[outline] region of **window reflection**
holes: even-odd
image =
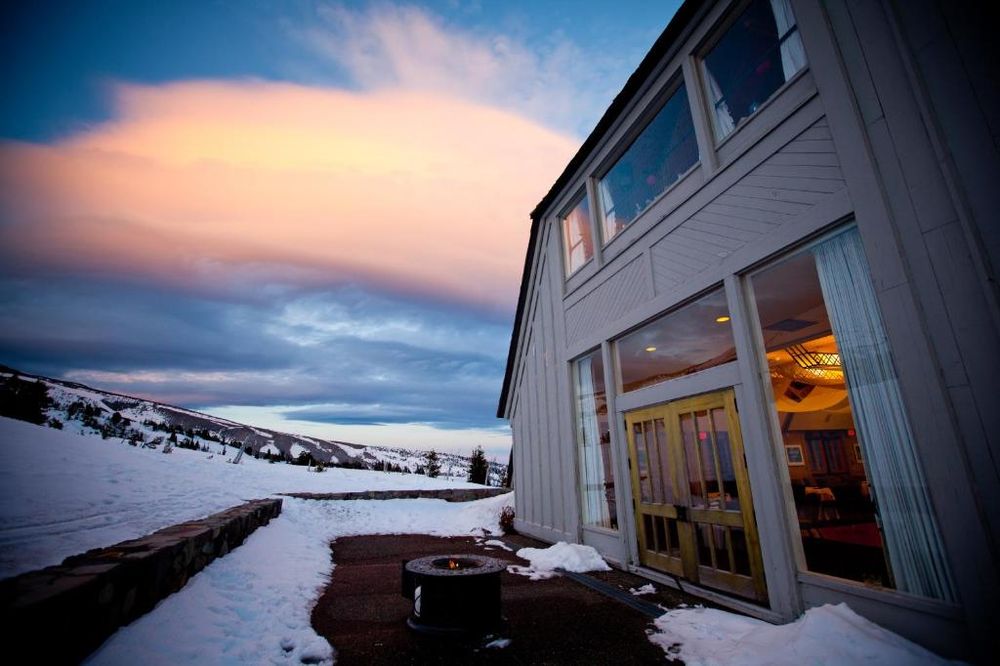
[[[682,84],[625,152],[598,183],[604,218],[604,239],[606,243],[634,220],[646,207],[698,161],[698,150],[691,117],[686,89]]]
[[[703,60],[703,73],[709,101],[713,109],[715,137],[719,140],[730,134],[741,120],[751,115],[781,86],[806,65],[806,57],[789,0],[753,0]]]
[[[574,367],[577,410],[577,436],[581,481],[582,511],[584,524],[617,530],[616,498],[610,447],[610,436],[603,364],[601,354],[599,350],[576,361]],[[640,465],[645,468],[647,460],[640,460]]]
[[[566,276],[571,275],[591,259],[594,250],[590,222],[589,198],[585,195],[562,220],[564,253]]]
[[[619,340],[617,344],[622,390],[627,392],[735,360],[735,350],[724,292],[719,289],[652,322]]]

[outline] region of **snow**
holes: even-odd
[[[513,501],[510,494],[468,503],[453,503],[430,499],[338,502],[285,499],[282,514],[268,525],[252,534],[244,545],[206,567],[182,591],[167,598],[150,613],[115,633],[85,664],[266,663],[331,663],[335,650],[311,629],[309,613],[331,569],[329,541],[339,537],[366,534],[420,533],[442,536],[477,536],[487,532],[499,532],[499,512]]]
[[[897,665],[928,666],[952,663],[854,613],[845,603],[808,609],[795,623],[777,625],[719,610],[700,607],[670,610],[654,622],[658,631],[650,635],[650,640],[664,649],[670,657],[680,659],[690,666],[799,666],[804,663],[819,666],[850,666],[867,663],[889,666]]]
[[[237,453],[231,446],[224,458],[219,444],[211,443],[211,453],[174,448],[169,456],[156,449],[133,447],[116,440],[76,434],[0,417],[0,579],[61,562],[65,557],[141,536],[176,523],[200,518],[249,500],[289,492],[338,492],[377,489],[407,489],[480,486],[413,475],[329,468],[322,474],[309,473],[306,467],[267,462],[245,455],[240,465],[225,464]]]
[[[502,549],[512,553],[513,549],[506,545],[503,541],[496,539],[491,539],[483,541],[483,545],[487,547],[494,547]]]
[[[512,573],[529,576],[533,580],[539,580],[553,576],[556,569],[572,572],[607,571],[611,569],[592,546],[560,542],[545,549],[533,548],[523,548],[517,551],[516,556],[530,562],[529,568],[513,565],[507,569]]]
[[[163,527],[207,515],[251,499],[287,492],[337,492],[372,489],[404,489],[478,486],[413,475],[332,468],[321,474],[310,474],[305,467],[270,463],[245,456],[242,465],[229,465],[217,446],[210,454],[177,448],[168,456],[154,450],[0,418],[0,579],[61,561],[66,556],[147,534]],[[151,612],[115,633],[87,660],[87,664],[266,663],[333,663],[336,651],[311,629],[310,612],[332,569],[329,542],[337,537],[370,534],[419,533],[443,536],[475,536],[483,547],[505,547],[489,535],[500,533],[499,513],[513,502],[513,493],[475,502],[453,503],[431,499],[335,502],[283,498],[283,513],[228,555],[213,562]],[[866,663],[931,665],[948,663],[924,649],[871,623],[843,604],[810,609],[795,623],[780,626],[718,610],[698,607],[673,609],[657,619],[650,640],[691,666],[812,664],[819,666]],[[593,548],[561,542],[546,549],[524,548],[516,553],[531,565],[508,569],[537,579],[553,576],[558,569],[578,572],[610,569]],[[629,591],[645,595],[652,584]]]
[[[637,588],[630,588],[629,591],[633,596],[641,596],[649,594],[655,594],[656,592],[655,586],[650,583]]]

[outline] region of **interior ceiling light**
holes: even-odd
[[[723,315],[718,317],[714,320],[718,323],[724,323],[730,321],[730,316],[726,315]]]
[[[804,369],[817,370],[841,370],[841,360],[838,353],[809,351],[801,344],[791,345],[785,349],[798,366]]]
[[[646,353],[647,352],[651,352],[649,353],[655,352],[657,348],[654,346],[649,346],[645,348]]]

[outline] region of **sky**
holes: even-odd
[[[86,2],[3,3],[0,37],[0,362],[17,369],[174,404],[277,430],[362,443],[468,452],[478,444],[499,459],[510,449],[510,428],[495,417],[529,229],[529,216],[676,10],[680,2],[442,1],[420,3],[227,0],[93,0]]]

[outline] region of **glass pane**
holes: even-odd
[[[668,518],[667,523],[669,540],[671,547],[670,555],[680,557],[679,544],[679,539],[677,523],[677,519]]]
[[[714,541],[714,526],[702,523],[695,524],[696,544],[699,564],[707,567],[716,568],[716,559],[717,551]]]
[[[803,252],[751,278],[771,377],[774,404],[786,449],[788,469],[808,570],[884,586],[892,585],[865,466],[846,457],[831,462],[830,453],[853,448],[858,439],[843,369],[812,253]]]
[[[701,468],[708,507],[713,510],[722,508],[716,469],[713,440],[708,416],[706,411],[698,411],[696,415],[697,434]]]
[[[648,514],[642,514],[643,522],[643,528],[645,547],[648,550],[655,550],[655,533],[653,525],[653,517]]]
[[[663,484],[663,503],[668,504],[675,504],[672,476],[672,460],[664,422],[663,419],[655,419],[654,424],[655,432],[660,449],[661,461],[661,473]]]
[[[669,553],[669,548],[667,540],[667,535],[665,523],[665,518],[661,516],[657,516],[655,520],[656,528],[656,551],[666,554]]]
[[[598,184],[604,215],[604,237],[607,242],[634,220],[646,207],[698,161],[698,150],[686,90],[682,84]]]
[[[715,136],[720,139],[728,135],[742,119],[751,115],[777,90],[806,64],[806,58],[788,0],[753,0],[703,60],[703,72],[709,101],[713,108]]]
[[[581,481],[582,512],[584,524],[608,528],[617,529],[616,499],[610,447],[610,437],[602,357],[598,351],[576,361],[574,365],[576,399],[577,435]]]
[[[690,505],[697,508],[706,506],[699,463],[698,448],[695,429],[694,416],[690,413],[680,415],[680,420],[682,439],[684,445],[691,499]]]
[[[562,221],[564,248],[565,268],[567,276],[573,273],[586,263],[593,255],[593,244],[590,221],[589,198],[585,195],[582,199]]]
[[[633,434],[637,460],[636,461],[638,473],[640,493],[640,500],[644,503],[652,503],[652,498],[651,487],[649,479],[649,468],[646,441],[643,425],[642,423],[638,423],[633,426]]]
[[[719,408],[711,409],[712,422],[715,432],[724,496],[724,509],[729,510],[740,510],[739,494],[732,462],[732,446],[728,429],[728,419],[725,408]]]
[[[751,575],[748,549],[744,530],[739,528],[730,528],[730,537],[732,541],[734,559],[734,572],[743,575],[749,576]]]
[[[619,340],[616,345],[619,361],[622,390],[627,392],[719,365],[735,359],[735,349],[725,296],[721,288],[659,318]]]
[[[658,431],[654,426],[653,420],[644,422],[644,427],[647,437],[646,441],[650,463],[650,469],[652,501],[659,504],[664,503],[664,494],[662,484],[663,468],[667,462],[662,457],[661,443],[658,439]]]

